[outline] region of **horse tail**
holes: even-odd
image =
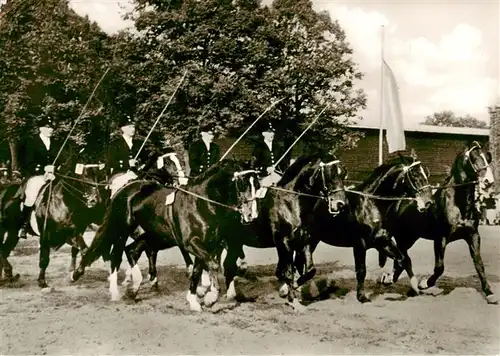
[[[111,257],[111,251],[115,243],[124,238],[127,239],[128,235],[123,232],[127,226],[126,221],[128,221],[126,216],[128,211],[127,207],[128,203],[127,196],[123,197],[118,194],[109,204],[104,217],[103,222],[97,231],[91,244],[82,258],[82,263],[87,267],[101,257],[102,257],[104,261],[109,261]]]

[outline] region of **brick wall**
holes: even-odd
[[[414,149],[419,159],[429,168],[431,175],[430,180],[431,184],[441,183],[446,177],[458,153],[470,142],[474,140],[488,147],[488,137],[484,136],[442,134],[440,133],[406,132],[406,139],[407,149],[406,154],[410,154],[411,150]],[[379,135],[378,130],[372,130],[364,129],[365,137],[361,139],[357,147],[348,151],[341,152],[340,156],[346,167],[349,173],[349,179],[359,181],[366,179],[373,169],[378,166],[378,143]],[[384,139],[384,161],[389,157],[387,144]]]
[[[448,174],[457,154],[470,142],[475,140],[488,147],[488,137],[484,136],[464,135],[457,135],[438,133],[406,132],[407,154],[410,154],[411,149],[414,149],[418,157],[429,169],[431,173],[430,180],[431,184],[442,183]],[[379,135],[378,130],[372,129],[362,129],[366,136],[360,140],[357,147],[353,149],[339,152],[339,157],[346,167],[349,173],[349,180],[357,181],[361,181],[367,178],[370,173],[378,166],[378,139]],[[238,144],[231,152],[228,157],[239,159],[250,159],[253,146],[252,140],[242,140]],[[215,141],[221,146],[221,156],[231,145],[236,138],[226,138]],[[389,157],[387,145],[384,139],[384,161]]]

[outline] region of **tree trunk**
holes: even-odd
[[[490,150],[492,154],[492,165],[494,170],[496,186],[496,191],[500,193],[500,104],[498,104],[490,108]]]
[[[9,145],[11,156],[11,167],[12,171],[19,171],[20,169],[18,160],[18,156],[17,143],[13,138],[9,138],[8,143],[9,141]]]

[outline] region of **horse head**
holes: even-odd
[[[347,206],[348,201],[346,195],[344,184],[347,175],[347,171],[340,161],[332,156],[330,156],[326,159],[320,159],[314,164],[312,173],[309,178],[309,185],[312,192],[321,196],[325,197],[328,203],[328,207],[330,214],[337,215],[341,212],[343,208]]]
[[[377,168],[369,179],[369,183],[364,183],[365,187],[367,185],[371,186],[371,192],[381,196],[391,197],[408,197],[415,198],[418,210],[423,212],[433,204],[432,190],[428,180],[430,174],[428,169],[415,155],[409,156],[399,155]]]
[[[458,156],[452,169],[452,173],[456,176],[458,175],[461,177],[460,181],[464,182],[473,181],[477,181],[481,192],[485,192],[494,185],[494,177],[492,169],[490,165],[492,158],[491,152],[484,150],[478,142],[475,141],[460,154]]]
[[[143,169],[146,179],[152,179],[157,180],[160,184],[173,186],[183,185],[187,185],[187,178],[177,155],[173,150],[168,150],[168,152],[163,154],[156,151],[151,153],[146,161]]]
[[[247,170],[242,170],[238,171],[233,174],[233,181],[235,185],[238,204],[237,202],[238,209],[241,215],[241,222],[247,224],[258,218],[257,199],[257,191],[260,187],[259,185],[258,172],[255,170],[249,169]]]
[[[85,164],[77,163],[75,167],[72,184],[68,182],[65,184],[69,184],[74,187],[75,192],[79,192],[83,203],[85,204],[87,208],[93,208],[103,202],[105,193],[104,193],[106,178],[105,163],[95,163]],[[75,187],[78,183],[78,188]]]
[[[258,217],[257,206],[257,190],[260,188],[257,171],[251,169],[249,165],[234,160],[226,159],[211,167],[206,171],[192,180],[191,185],[199,184],[206,181],[206,190],[210,199],[214,200],[226,206],[230,207],[239,214],[243,223],[249,223]]]

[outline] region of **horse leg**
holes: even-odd
[[[440,238],[435,238],[434,241],[435,265],[433,275],[426,280],[425,279],[420,281],[419,286],[420,289],[426,289],[435,286],[438,278],[443,274],[444,270],[444,259],[446,244],[446,240],[445,236]]]
[[[198,312],[201,312],[201,306],[197,299],[196,290],[198,285],[201,278],[203,267],[200,262],[200,258],[195,258],[193,270],[190,280],[190,286],[186,298],[189,304],[190,310]]]
[[[113,249],[110,255],[110,275],[108,279],[110,283],[109,289],[111,296],[111,301],[117,301],[121,299],[120,293],[118,287],[118,272],[120,268],[122,257],[125,248],[126,240],[129,234],[125,237],[119,237],[119,241],[114,244]]]
[[[365,246],[355,246],[353,249],[355,263],[355,267],[357,283],[357,297],[358,301],[362,303],[371,302],[371,301],[366,295],[364,289],[364,283],[366,276],[366,250]]]
[[[17,244],[19,240],[18,231],[15,229],[7,232],[7,236],[5,241],[0,248],[0,262],[2,266],[5,276],[11,283],[20,280],[20,274],[13,275],[13,269],[11,264],[9,263],[8,258],[11,252]]]
[[[469,248],[470,254],[473,260],[475,268],[481,282],[482,289],[486,297],[488,304],[498,304],[498,300],[492,291],[486,277],[484,266],[481,255],[480,250],[480,234],[476,231],[467,241]]]
[[[183,257],[184,261],[186,265],[186,272],[188,277],[190,277],[193,272],[193,265],[194,265],[190,255],[183,246],[179,246],[179,248]],[[156,256],[154,256],[155,260],[154,264],[155,268],[155,273],[156,271]],[[151,263],[150,266],[151,268]]]
[[[224,274],[226,282],[226,289],[227,287],[226,298],[228,300],[234,300],[236,297],[236,292],[234,283],[234,279],[238,272],[237,262],[238,256],[238,250],[228,245],[226,256],[223,263],[224,269]]]
[[[302,273],[299,272],[300,276],[297,281],[298,286],[301,286],[310,280],[314,277],[316,273],[316,269],[314,265],[311,246],[307,244],[302,252],[296,255],[303,255],[303,257],[305,264]]]
[[[42,240],[46,239],[47,241],[51,241],[47,235],[44,239],[40,239],[39,265],[40,270],[38,280],[38,286],[43,289],[47,288],[49,287],[46,281],[45,273],[50,261],[50,245],[46,242]],[[45,234],[49,234],[46,231]]]
[[[146,248],[146,240],[136,240],[131,244],[125,247],[125,253],[131,270],[130,273],[130,278],[127,278],[123,281],[122,286],[128,287],[131,279],[132,285],[130,296],[134,300],[136,297],[143,279],[142,274],[138,265],[138,261],[142,253]]]
[[[404,269],[406,271],[410,280],[411,289],[407,294],[411,296],[420,294],[419,293],[418,281],[413,272],[411,260],[407,252],[407,248],[398,248],[394,242],[390,239],[382,239],[378,241],[386,241],[382,246],[378,246],[378,249],[382,250],[386,255],[394,259],[394,265],[392,281],[391,283],[395,283]]]
[[[155,249],[151,248],[147,246],[145,251],[148,259],[148,272],[149,276],[148,277],[151,284],[151,289],[158,290],[158,286],[157,269],[156,267],[158,251]]]

